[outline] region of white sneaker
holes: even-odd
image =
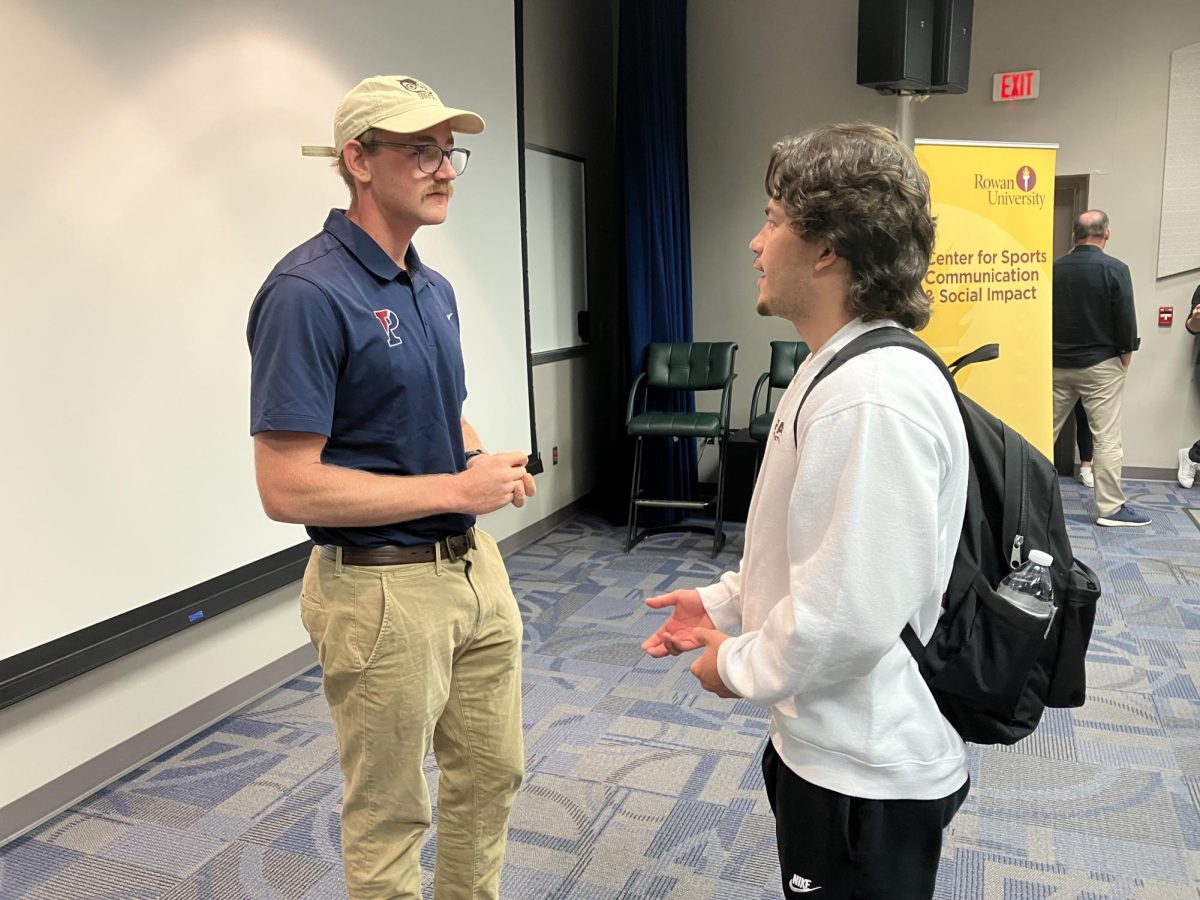
[[[1177,479],[1179,484],[1185,488],[1191,488],[1194,483],[1197,469],[1200,465],[1192,461],[1189,456],[1189,448],[1181,448],[1178,452],[1178,462]]]
[[[1089,488],[1094,488],[1094,480],[1092,466],[1081,467],[1078,476],[1078,480],[1084,485]]]

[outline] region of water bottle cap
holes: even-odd
[[[1037,550],[1032,550],[1029,554],[1029,560],[1039,565],[1049,567],[1053,562],[1053,557],[1049,554],[1043,551]]]

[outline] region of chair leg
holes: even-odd
[[[640,472],[642,460],[643,438],[639,436],[636,440],[630,497],[628,521],[627,552],[632,549],[635,541],[636,531],[637,507],[635,501],[638,495],[640,486]]]
[[[724,486],[725,478],[728,440],[728,433],[723,433],[718,446],[719,459],[714,534],[713,553],[714,559],[720,551],[725,541],[725,536],[722,529],[723,519]]]

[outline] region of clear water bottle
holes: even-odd
[[[1037,618],[1049,620],[1055,610],[1050,569],[1053,559],[1051,555],[1039,550],[1034,550],[1029,553],[1028,560],[1001,580],[996,589],[998,594],[1015,607]]]

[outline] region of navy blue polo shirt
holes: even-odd
[[[252,360],[251,397],[251,433],[286,431],[320,434],[328,439],[321,456],[324,463],[383,474],[420,475],[461,472],[465,465],[460,413],[466,393],[456,297],[445,277],[423,265],[411,245],[402,270],[365,231],[332,209],[321,232],[284,257],[267,278],[251,306],[247,334]],[[444,514],[372,528],[305,526],[316,543],[363,547],[426,543],[473,526],[473,515]]]

